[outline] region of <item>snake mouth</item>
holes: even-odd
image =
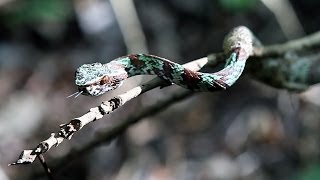
[[[93,83],[88,85],[78,86],[78,93],[79,91],[82,95],[91,96],[99,96],[103,94],[108,91],[115,89],[115,88],[119,86],[110,86],[109,84],[105,84]]]
[[[78,91],[81,92],[82,95],[91,96],[98,96],[104,93],[104,86],[108,85],[107,84],[107,80],[108,80],[104,75],[101,79],[96,82],[90,84],[84,85],[79,85],[78,87]]]
[[[103,89],[104,89],[103,87],[96,84],[92,84],[90,85],[78,86],[78,90],[82,95],[89,96],[98,96],[104,93]]]
[[[91,96],[93,95],[91,94],[90,93],[88,90],[88,87],[90,87],[90,85],[85,85],[87,86],[78,86],[78,90],[82,95]]]

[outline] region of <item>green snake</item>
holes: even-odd
[[[108,91],[115,89],[122,85],[123,81],[128,78],[137,75],[156,75],[167,82],[175,84],[194,91],[213,91],[225,89],[233,85],[240,76],[244,69],[246,61],[252,52],[252,35],[250,30],[244,26],[240,26],[231,31],[226,37],[223,45],[225,53],[227,56],[225,67],[220,71],[212,73],[205,73],[193,71],[186,68],[179,64],[158,56],[143,54],[132,54],[115,59],[105,64],[100,63],[84,64],[77,69],[75,75],[75,84],[77,85],[78,89],[77,95],[81,94],[83,95],[98,96],[103,94]]]

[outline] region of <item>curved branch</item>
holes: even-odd
[[[108,101],[103,102],[100,106],[90,109],[90,111],[81,117],[73,119],[67,124],[61,125],[59,133],[52,133],[51,137],[40,143],[34,150],[24,150],[21,154],[20,158],[14,163],[10,164],[12,165],[17,164],[32,163],[37,156],[44,153],[50,149],[50,148],[59,144],[65,139],[70,139],[74,133],[90,122],[102,118],[104,114],[107,114],[113,111],[131,99],[143,93],[159,86],[164,85],[162,81],[158,78],[157,78],[145,84],[132,89],[126,93],[115,97]],[[128,119],[123,120],[121,124],[116,124],[109,130],[105,132],[98,138],[86,145],[82,148],[75,152],[71,152],[71,154],[62,159],[58,160],[60,163],[68,161],[73,158],[78,154],[86,152],[101,143],[112,139],[132,124],[139,121],[144,117],[151,115],[152,111],[158,112],[165,108],[161,104],[152,106],[142,111],[138,116],[130,115]],[[259,57],[278,56],[282,55],[287,51],[298,51],[307,48],[313,48],[320,45],[320,32],[300,39],[287,42],[287,43],[263,47],[259,48],[259,51],[254,51],[254,54],[250,57]],[[207,57],[196,60],[186,64],[184,66],[195,71],[200,69],[204,66],[213,66],[225,60],[225,53],[219,53],[217,54],[211,54]],[[171,104],[188,96],[191,94],[181,94],[179,95],[169,96],[162,104]]]
[[[20,155],[19,159],[15,162],[8,165],[24,164],[28,164],[33,162],[38,155],[46,152],[54,146],[61,144],[65,139],[71,139],[74,133],[78,131],[87,124],[101,118],[106,114],[108,114],[112,112],[116,109],[120,107],[130,100],[136,97],[141,94],[157,87],[166,86],[167,84],[163,82],[160,78],[156,78],[140,86],[138,86],[130,90],[107,101],[101,103],[99,106],[92,108],[85,114],[80,117],[75,118],[68,123],[60,125],[60,131],[56,133],[52,133],[50,137],[46,140],[39,143],[37,147],[31,150],[24,150]],[[211,64],[212,65],[217,64],[222,61],[220,58],[224,60],[225,56],[223,53],[220,53],[215,55],[211,54],[210,56],[193,61],[186,64],[184,66],[189,68],[192,70],[197,71],[207,64]],[[120,127],[115,127],[116,129]]]

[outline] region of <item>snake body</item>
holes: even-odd
[[[76,78],[75,82],[78,87],[79,92],[84,95],[98,96],[103,94],[108,91],[115,89],[121,85],[124,80],[132,76],[139,75],[155,75],[168,82],[196,91],[214,91],[224,89],[234,84],[243,71],[247,59],[252,52],[252,36],[250,31],[245,27],[241,26],[241,27],[236,28],[225,38],[224,45],[224,49],[228,58],[227,58],[225,67],[220,71],[213,73],[205,73],[193,71],[186,68],[179,64],[158,56],[143,54],[133,54],[121,57],[104,64],[99,63],[85,64],[79,67],[76,71]]]

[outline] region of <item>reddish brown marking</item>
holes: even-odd
[[[99,85],[110,84],[114,85],[115,84],[119,84],[119,82],[127,78],[129,76],[125,73],[121,74],[120,74],[116,76],[103,76],[99,82],[92,84],[93,85]]]
[[[172,79],[173,77],[172,76],[172,72],[173,70],[170,62],[166,61],[163,61],[164,65],[163,63],[163,68],[164,74],[165,76]]]
[[[225,88],[230,87],[222,80],[215,80],[214,83],[219,87],[223,89],[227,89]],[[216,87],[215,90],[217,90]]]
[[[99,84],[102,85],[108,83],[110,80],[111,79],[107,76],[103,76],[102,79],[101,79]]]
[[[153,70],[157,76],[158,75],[160,74],[160,70],[156,69]]]
[[[141,68],[145,66],[145,63],[139,59],[138,55],[136,54],[132,54],[128,56],[130,59],[132,64],[138,68]]]
[[[188,87],[192,89],[198,88],[197,85],[199,81],[200,83],[201,79],[198,73],[190,70],[188,69],[184,69],[184,74],[182,75],[184,80],[184,82],[187,86]]]

